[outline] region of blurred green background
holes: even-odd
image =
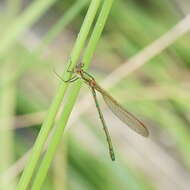
[[[190,77],[189,73],[190,63],[190,33],[176,36],[177,40],[171,40],[168,47],[163,44],[162,52],[155,56],[143,55],[148,61],[129,74],[133,59],[147,47],[169,31],[187,15],[190,10],[190,2],[186,0],[118,0],[114,3],[105,28],[98,45],[89,71],[106,90],[109,86],[109,92],[125,107],[140,118],[147,125],[150,132],[150,137],[146,138],[139,136],[129,129],[112,114],[99,96],[99,98],[104,115],[112,137],[116,155],[116,161],[112,162],[109,156],[104,135],[92,97],[88,95],[89,89],[84,85],[73,111],[63,136],[63,140],[56,155],[43,187],[44,190],[135,190],[188,190],[190,185],[190,91]],[[60,1],[47,0],[45,5],[44,1],[20,0],[0,0],[0,7],[0,127],[0,173],[1,189],[16,189],[16,185],[26,162],[27,156],[38,134],[46,112],[55,94],[59,80],[54,73],[54,68],[58,73],[62,73],[89,5],[90,0]],[[35,2],[40,2],[34,6]],[[172,39],[172,35],[167,36]],[[105,78],[106,83],[102,83]],[[188,25],[184,26],[190,29]]]

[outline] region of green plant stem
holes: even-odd
[[[48,111],[48,112],[47,116],[42,125],[42,127],[32,150],[31,156],[28,163],[25,168],[18,185],[18,190],[25,190],[29,184],[31,178],[33,174],[35,168],[40,157],[40,155],[43,149],[44,144],[48,136],[54,122],[57,113],[65,93],[67,88],[68,84],[60,82],[60,85],[57,92],[55,97]],[[80,53],[83,47],[92,24],[98,8],[100,3],[100,0],[92,0],[87,13],[82,26],[71,55],[72,62],[69,61],[67,64],[66,69],[64,73],[65,77],[65,80],[69,80],[70,74],[68,74],[67,70],[69,66],[74,67],[80,55]]]
[[[82,83],[81,81],[78,81],[72,86],[70,94],[71,94],[67,101],[67,102],[64,107],[64,109],[58,122],[57,125],[56,129],[49,143],[49,145],[41,164],[36,176],[34,180],[34,183],[32,187],[32,190],[37,190],[41,189],[41,187],[44,181],[51,163],[52,161],[58,145],[60,143],[62,136],[64,130],[72,110],[81,87]],[[95,50],[97,44],[100,37],[106,21],[112,5],[113,1],[114,0],[108,0],[104,2],[101,12],[99,16],[96,24],[91,37],[89,43],[85,52],[83,61],[85,65],[85,68],[87,68],[92,58],[93,53]]]
[[[56,153],[55,158],[53,164],[53,185],[54,183],[53,189],[58,190],[64,190],[68,189],[67,184],[67,156],[67,140],[66,138],[62,140],[61,145]],[[60,167],[61,166],[63,167]]]
[[[61,32],[80,12],[86,5],[89,1],[90,0],[77,0],[71,7],[66,13],[65,11],[63,15],[59,20],[47,34],[42,40],[41,42],[35,51],[38,53],[41,53],[45,47],[53,41]]]

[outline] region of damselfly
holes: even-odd
[[[109,153],[112,160],[113,162],[115,159],[115,157],[112,143],[111,138],[102,113],[97,99],[96,91],[100,92],[105,102],[113,113],[122,121],[128,126],[136,132],[141,135],[146,137],[150,134],[149,133],[145,125],[131,113],[124,108],[111,96],[102,88],[99,86],[93,76],[92,76],[88,73],[82,69],[83,65],[82,62],[75,67],[74,71],[69,71],[76,74],[69,80],[63,82],[73,82],[79,79],[80,77],[91,89],[92,93],[98,112],[100,119],[102,123],[103,127],[106,137],[109,149]],[[59,78],[63,79],[58,75]]]

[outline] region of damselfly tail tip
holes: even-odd
[[[149,132],[147,128],[144,126],[144,130],[143,133],[140,134],[144,136],[144,137],[148,137],[149,136]]]
[[[112,161],[115,161],[115,155],[112,149],[112,152],[110,149],[110,156]]]

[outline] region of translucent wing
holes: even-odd
[[[147,137],[149,134],[148,130],[147,129],[143,123],[139,120],[132,114],[125,109],[115,100],[110,96],[103,90],[102,89],[98,91],[100,91],[102,95],[104,100],[113,113],[122,121],[126,124],[132,129],[136,132],[142,135],[143,136]]]

